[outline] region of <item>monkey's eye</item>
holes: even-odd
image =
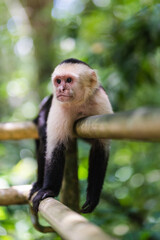
[[[56,79],[56,81],[59,85],[61,83],[61,79]]]
[[[72,78],[68,77],[70,78],[67,78],[66,82],[69,83],[71,83],[72,82]]]

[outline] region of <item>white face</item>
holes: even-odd
[[[82,64],[61,64],[56,67],[55,70],[52,75],[52,80],[54,92],[55,95],[57,100],[64,103],[67,102],[77,103],[84,102],[87,95],[91,94],[91,93],[96,85],[97,86],[98,82],[97,81],[97,77],[94,71],[87,66],[86,66]]]

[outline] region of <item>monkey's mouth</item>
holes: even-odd
[[[69,95],[65,95],[61,94],[57,96],[57,99],[60,101],[65,102],[66,101],[70,101],[71,100],[73,96]]]

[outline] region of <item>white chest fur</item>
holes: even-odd
[[[74,121],[75,121],[74,111],[70,108],[65,107],[58,102],[54,100],[54,104],[52,104],[48,117],[47,124],[47,158],[50,158],[53,150],[55,146],[59,143],[63,142],[64,144],[67,143],[68,139],[72,137],[73,133],[73,129],[72,131]]]

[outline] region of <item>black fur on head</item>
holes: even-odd
[[[90,68],[91,68],[88,64],[80,60],[73,58],[68,58],[70,59],[63,60],[59,65],[66,63],[75,64],[83,64],[89,67]]]

